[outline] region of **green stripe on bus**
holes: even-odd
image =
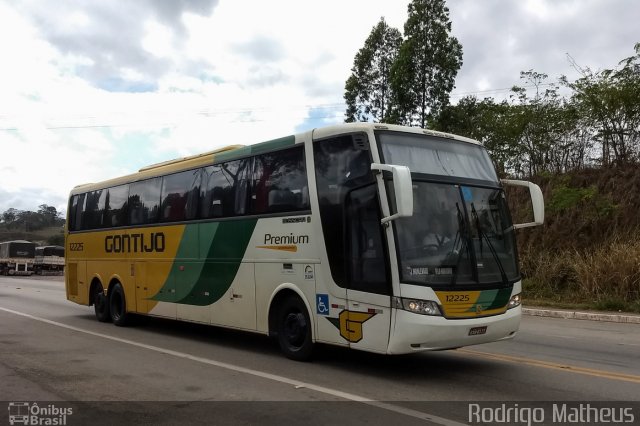
[[[476,312],[477,307],[479,304],[482,308],[482,310],[486,310],[503,308],[508,303],[512,290],[511,286],[507,288],[492,290],[485,290],[481,292],[478,298],[474,304],[466,312]]]
[[[486,309],[497,309],[505,307],[508,303],[510,299],[513,288],[509,286],[508,288],[504,288],[497,290],[497,293],[494,298],[493,303]]]
[[[162,288],[151,300],[202,306],[213,304],[227,292],[237,273],[256,225],[257,219],[241,220],[187,225],[172,268]],[[188,254],[193,252],[193,245],[199,245],[201,253],[206,251],[206,258],[195,262],[187,260]],[[171,288],[175,288],[175,293],[169,292]]]
[[[264,153],[294,145],[295,143],[295,136],[292,135],[284,137],[237,149],[220,153],[214,155],[214,163],[232,160],[238,158]]]
[[[291,135],[292,136],[288,136],[268,141],[251,146],[251,154],[255,155],[264,153],[294,145],[295,143],[295,136]]]
[[[185,262],[179,260],[193,258],[193,253],[200,253],[208,250],[219,226],[219,222],[212,223],[206,223],[187,225],[184,232],[182,240],[169,276],[168,281],[173,280],[176,292],[173,301],[181,300],[189,296],[195,284],[201,276],[204,263],[200,261],[194,263],[190,263],[188,268],[180,269]]]
[[[201,275],[193,287],[190,295],[177,301],[179,303],[203,306],[212,304],[219,300],[229,289],[237,273],[258,220],[256,219],[220,222],[212,241]]]

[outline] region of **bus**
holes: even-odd
[[[0,243],[0,274],[7,275],[33,275],[33,270],[34,260],[36,244],[25,240],[14,240]]]
[[[471,139],[414,127],[367,123],[352,123],[331,126],[248,146],[234,146],[146,167],[131,175],[75,187],[70,193],[66,229],[66,295],[70,301],[93,307],[97,320],[123,326],[133,313],[252,331],[274,337],[285,355],[294,360],[308,360],[317,342],[385,354],[401,354],[429,350],[441,350],[514,338],[520,324],[522,287],[516,247],[515,229],[543,224],[544,206],[541,189],[531,182],[499,179],[484,146]],[[530,193],[533,221],[513,225],[505,196],[505,185],[521,186]]]
[[[64,267],[64,247],[60,246],[40,246],[35,249],[34,267],[33,268],[35,273],[41,275],[59,275],[63,273]]]

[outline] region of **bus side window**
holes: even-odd
[[[226,217],[238,215],[243,215],[245,212],[245,204],[248,168],[251,163],[251,159],[241,159],[206,167],[202,171],[202,183],[200,187],[200,217],[205,218]]]
[[[306,210],[310,208],[308,197],[307,178],[304,157],[304,146],[296,146],[296,147],[276,152],[256,156],[254,160],[251,201],[251,214],[257,214],[287,212]],[[306,187],[307,197],[303,196]]]
[[[87,193],[86,196],[84,218],[82,228],[86,230],[91,229],[103,228],[103,217],[106,200],[106,195],[107,191],[103,189]]]
[[[82,224],[83,212],[85,201],[86,194],[79,194],[73,196],[71,203],[70,211],[70,231],[78,231],[82,229]]]
[[[191,170],[179,173],[168,175],[163,178],[161,199],[160,218],[160,222],[171,222],[188,220],[196,218],[197,210],[197,196],[193,196],[198,193],[200,184],[200,169],[196,170]]]
[[[128,201],[129,211],[129,225],[150,224],[157,222],[160,204],[161,178],[153,178],[137,182],[131,184],[130,188]]]
[[[107,194],[104,218],[105,227],[112,227],[125,226],[127,223],[127,202],[129,185],[125,185],[109,188]]]

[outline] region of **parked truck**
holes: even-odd
[[[0,243],[0,274],[5,275],[32,275],[33,271],[35,255],[36,244],[28,241],[19,240]]]
[[[64,247],[58,246],[41,246],[35,248],[34,272],[39,275],[59,275],[63,273],[64,267],[64,255],[65,251]]]

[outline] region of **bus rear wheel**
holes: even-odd
[[[111,318],[107,296],[104,293],[102,286],[98,285],[97,289],[95,290],[93,299],[94,309],[95,315],[98,321],[103,322],[107,322],[111,321]]]
[[[117,326],[125,326],[128,319],[128,315],[126,309],[126,303],[124,291],[120,283],[114,284],[109,293],[109,304],[111,319],[113,323]]]
[[[279,312],[277,320],[277,336],[280,347],[283,353],[289,358],[294,360],[303,361],[310,359],[313,349],[313,345],[311,331],[311,322],[305,305],[299,297],[295,296],[290,296],[282,302],[279,308]]]

